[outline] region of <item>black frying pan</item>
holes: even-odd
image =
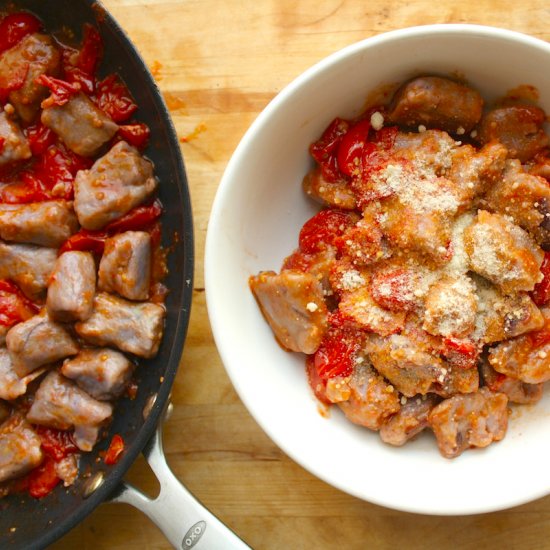
[[[104,53],[100,75],[116,72],[124,80],[139,106],[136,117],[151,128],[150,144],[144,154],[154,162],[156,174],[160,181],[160,197],[165,207],[163,222],[163,243],[171,249],[168,260],[169,273],[165,283],[170,290],[166,302],[167,312],[165,333],[157,358],[142,362],[136,371],[138,390],[135,400],[125,398],[118,402],[108,436],[90,453],[82,454],[79,471],[89,473],[89,477],[80,477],[68,490],[59,485],[48,497],[36,500],[29,496],[15,495],[0,500],[0,549],[43,548],[55,541],[82,520],[102,502],[111,498],[131,503],[154,516],[162,515],[162,511],[154,509],[155,502],[148,502],[123,483],[122,477],[143,449],[161,481],[162,491],[158,499],[159,506],[170,500],[171,517],[154,518],[174,544],[182,548],[245,547],[235,535],[227,531],[181,487],[163,460],[159,434],[154,434],[166,405],[181,356],[190,314],[194,261],[192,212],[186,175],[177,137],[164,102],[144,62],[120,27],[98,2],[91,0],[16,0],[16,8],[34,12],[45,24],[48,32],[55,32],[64,26],[73,30],[79,43],[83,22],[91,23],[99,29],[104,43]],[[95,460],[99,451],[106,449],[112,435],[121,434],[125,442],[125,451],[118,463],[111,467]],[[206,534],[218,533],[225,537],[224,542],[213,546]],[[145,420],[142,411],[155,399]],[[193,516],[182,517],[185,510]],[[176,523],[183,526],[178,529],[172,528]]]

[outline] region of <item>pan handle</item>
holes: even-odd
[[[229,550],[251,550],[244,542],[209,511],[183,486],[169,468],[164,454],[162,440],[162,426],[165,415],[164,414],[155,433],[143,450],[143,454],[160,483],[160,493],[156,499],[151,499],[132,485],[123,480],[117,493],[110,501],[130,504],[144,513],[159,527],[173,546],[179,550],[187,550],[193,548],[197,550],[206,550],[222,548]]]

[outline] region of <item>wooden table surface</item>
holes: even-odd
[[[501,548],[533,549],[550,548],[550,497],[511,510],[479,516],[459,517],[420,516],[393,511],[352,498],[320,481],[289,459],[260,429],[239,400],[225,372],[212,338],[205,303],[203,268],[203,253],[210,208],[225,166],[246,129],[270,100],[302,71],[330,53],[359,40],[389,30],[427,23],[478,23],[514,29],[550,41],[550,8],[547,0],[525,0],[516,3],[494,0],[203,0],[104,0],[105,5],[128,33],[155,74],[175,122],[179,137],[192,137],[182,145],[192,195],[196,242],[196,273],[192,314],[185,349],[173,392],[174,413],[164,429],[167,459],[177,477],[215,514],[255,549],[349,549],[375,548],[470,549]],[[127,505],[104,504],[55,545],[54,549],[167,549],[171,546],[151,521]],[[157,485],[142,458],[133,467],[128,478],[152,494]],[[510,475],[521,475],[521,466]]]

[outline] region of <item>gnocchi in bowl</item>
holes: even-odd
[[[438,514],[470,514],[506,508],[550,493],[550,477],[544,473],[550,403],[542,388],[550,373],[546,357],[546,197],[547,193],[545,112],[550,106],[550,80],[539,69],[550,54],[548,43],[502,29],[463,25],[437,25],[393,31],[355,44],[318,63],[283,90],[254,122],[229,163],[214,203],[207,239],[206,270],[207,301],[215,339],[227,371],[247,408],[272,439],[293,459],[328,483],[360,498],[400,510]],[[522,467],[518,485],[502,484],[503,474],[519,463]]]

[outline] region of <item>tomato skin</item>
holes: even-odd
[[[95,75],[103,54],[103,43],[100,35],[96,28],[86,23],[84,27],[82,44],[79,51],[65,47],[62,52],[63,56],[63,76],[66,81],[72,84],[78,84],[82,91],[91,96],[95,91],[97,86]]]
[[[550,299],[550,252],[545,252],[544,258],[540,268],[540,270],[543,275],[543,280],[535,285],[534,290],[530,294],[534,302],[538,307],[547,304]]]
[[[298,270],[303,272],[307,272],[311,267],[317,257],[315,254],[307,254],[300,251],[301,250],[296,250],[290,255],[285,258],[282,265],[281,270]]]
[[[318,400],[326,405],[332,405],[326,394],[326,381],[319,376],[315,363],[315,357],[309,354],[306,358],[306,372],[309,384],[315,396]]]
[[[337,158],[338,147],[349,127],[349,122],[340,118],[335,118],[325,130],[319,140],[311,144],[309,149],[311,156],[319,163],[324,178],[330,182],[334,182],[343,179],[339,169]]]
[[[51,129],[47,127],[40,121],[24,129],[33,156],[42,155],[48,148],[54,144],[57,138],[55,133]]]
[[[343,340],[333,336],[326,339],[321,345],[315,354],[314,363],[315,367],[320,378],[326,380],[335,376],[346,376],[351,374],[353,367],[353,361],[351,355],[354,350]]]
[[[92,165],[92,160],[80,156],[62,146],[52,145],[44,153],[37,155],[33,165],[18,175],[19,181],[6,185],[0,189],[0,202],[18,204],[56,199],[64,199],[69,200],[73,198],[73,184],[76,174],[79,170],[88,168]]]
[[[97,85],[97,104],[115,123],[123,122],[129,119],[133,113],[137,110],[137,106],[125,84],[121,82],[117,75],[113,74],[108,76]]]
[[[70,454],[78,453],[80,451],[73,440],[71,432],[59,430],[42,426],[36,426],[35,429],[41,440],[41,445],[44,452],[56,462],[58,462]]]
[[[337,312],[332,321],[329,317],[330,327],[314,356],[314,364],[318,375],[323,381],[336,376],[349,376],[353,371],[356,354],[361,349],[361,336],[357,331],[353,331],[345,328],[345,323]]]
[[[357,203],[360,209],[364,209],[367,205],[373,201],[388,197],[392,192],[390,188],[382,190],[379,188],[373,189],[371,182],[372,175],[380,171],[387,165],[398,131],[397,127],[385,127],[375,133],[371,140],[365,143],[361,153],[361,158],[359,164],[359,169],[350,182],[350,186],[356,195]]]
[[[397,127],[385,127],[375,132],[371,131],[370,115],[375,111],[385,111],[382,107],[370,109],[360,120],[353,122],[336,117],[325,130],[319,139],[310,145],[310,153],[320,166],[324,178],[330,183],[344,179],[366,178],[372,170],[380,166],[380,152],[391,149],[398,131]]]
[[[59,250],[59,254],[70,251],[87,251],[96,253],[100,255],[104,253],[105,241],[108,237],[107,231],[91,231],[82,229],[70,237],[63,243]]]
[[[113,437],[104,457],[104,463],[107,465],[113,465],[117,463],[121,456],[125,448],[125,444],[123,439],[120,435],[116,434]]]
[[[392,149],[394,145],[399,130],[397,126],[386,126],[376,132],[375,133],[371,141],[377,145],[381,150],[388,151]]]
[[[42,24],[39,19],[29,13],[22,12],[10,14],[4,17],[0,23],[0,53],[1,53],[13,47],[29,34],[39,32],[42,28]]]
[[[397,268],[396,269],[375,274],[372,280],[370,289],[372,297],[380,306],[391,311],[407,311],[413,309],[415,304],[410,273],[403,269]]]
[[[43,103],[44,108],[54,105],[61,106],[67,103],[71,97],[75,95],[81,91],[81,86],[77,83],[73,83],[69,82],[43,74],[36,78],[36,82],[50,89],[51,94]]]
[[[464,369],[468,369],[476,367],[479,354],[479,350],[476,344],[471,340],[467,339],[453,338],[443,338],[443,354],[452,366]]]
[[[144,150],[148,143],[150,135],[150,129],[145,123],[136,123],[134,124],[124,125],[119,127],[118,136],[126,142],[140,150]]]
[[[28,319],[39,311],[39,307],[25,297],[16,284],[8,280],[0,280],[0,325],[5,326],[11,326],[15,324]]]
[[[340,172],[351,177],[360,173],[363,149],[368,139],[371,126],[370,119],[364,119],[351,126],[342,138],[337,150],[337,162]]]
[[[361,160],[361,177],[365,180],[369,178],[371,174],[384,167],[387,154],[393,147],[398,131],[398,127],[386,127],[377,132],[371,141],[363,148],[363,152]]]
[[[96,28],[85,22],[83,29],[83,39],[79,54],[76,60],[76,67],[82,71],[83,73],[92,77],[94,76],[96,72],[103,53],[103,44],[100,33]]]
[[[16,293],[20,293],[20,291],[16,284],[9,280],[5,279],[0,279],[0,292],[5,291],[3,292],[8,292],[16,294]]]
[[[106,232],[113,233],[141,230],[159,219],[163,212],[162,204],[158,198],[150,205],[145,205],[136,207],[120,218],[108,224],[105,228]]]
[[[28,490],[30,495],[38,499],[48,495],[57,485],[61,480],[57,475],[55,469],[55,461],[47,455],[42,464],[33,470],[28,477]]]
[[[303,226],[299,235],[299,247],[301,251],[307,254],[315,253],[334,245],[336,239],[355,223],[354,217],[350,212],[333,209],[324,209],[308,220]]]
[[[0,203],[21,204],[44,201],[49,200],[50,196],[44,189],[40,182],[29,174],[24,174],[23,181],[15,183],[9,184],[0,189]]]
[[[103,254],[106,239],[115,234],[127,231],[150,230],[152,242],[156,239],[155,230],[159,232],[158,238],[160,241],[160,229],[150,227],[159,219],[163,212],[162,204],[158,198],[151,205],[139,206],[133,209],[125,215],[109,224],[102,230],[97,231],[82,229],[67,239],[62,245],[59,250],[59,254],[69,251],[89,251],[100,255]]]
[[[90,168],[93,163],[93,160],[80,156],[73,152],[61,146],[52,146],[39,158],[32,171],[38,176],[51,188],[61,181],[66,182],[72,182],[78,171]]]
[[[12,490],[15,492],[28,491],[31,496],[38,499],[47,496],[58,485],[61,480],[57,474],[55,468],[56,464],[69,455],[80,452],[72,438],[72,433],[42,426],[34,426],[35,431],[39,436],[41,440],[41,447],[45,455],[43,462],[28,474],[18,480]]]
[[[541,329],[527,333],[525,337],[529,339],[530,344],[530,348],[534,350],[550,342],[550,320],[545,319],[545,324]]]
[[[64,74],[65,80],[69,83],[74,86],[79,86],[81,91],[82,91],[88,95],[92,95],[94,93],[96,86],[96,82],[95,78],[91,77],[86,73],[77,67],[71,66],[67,66],[64,70]]]

